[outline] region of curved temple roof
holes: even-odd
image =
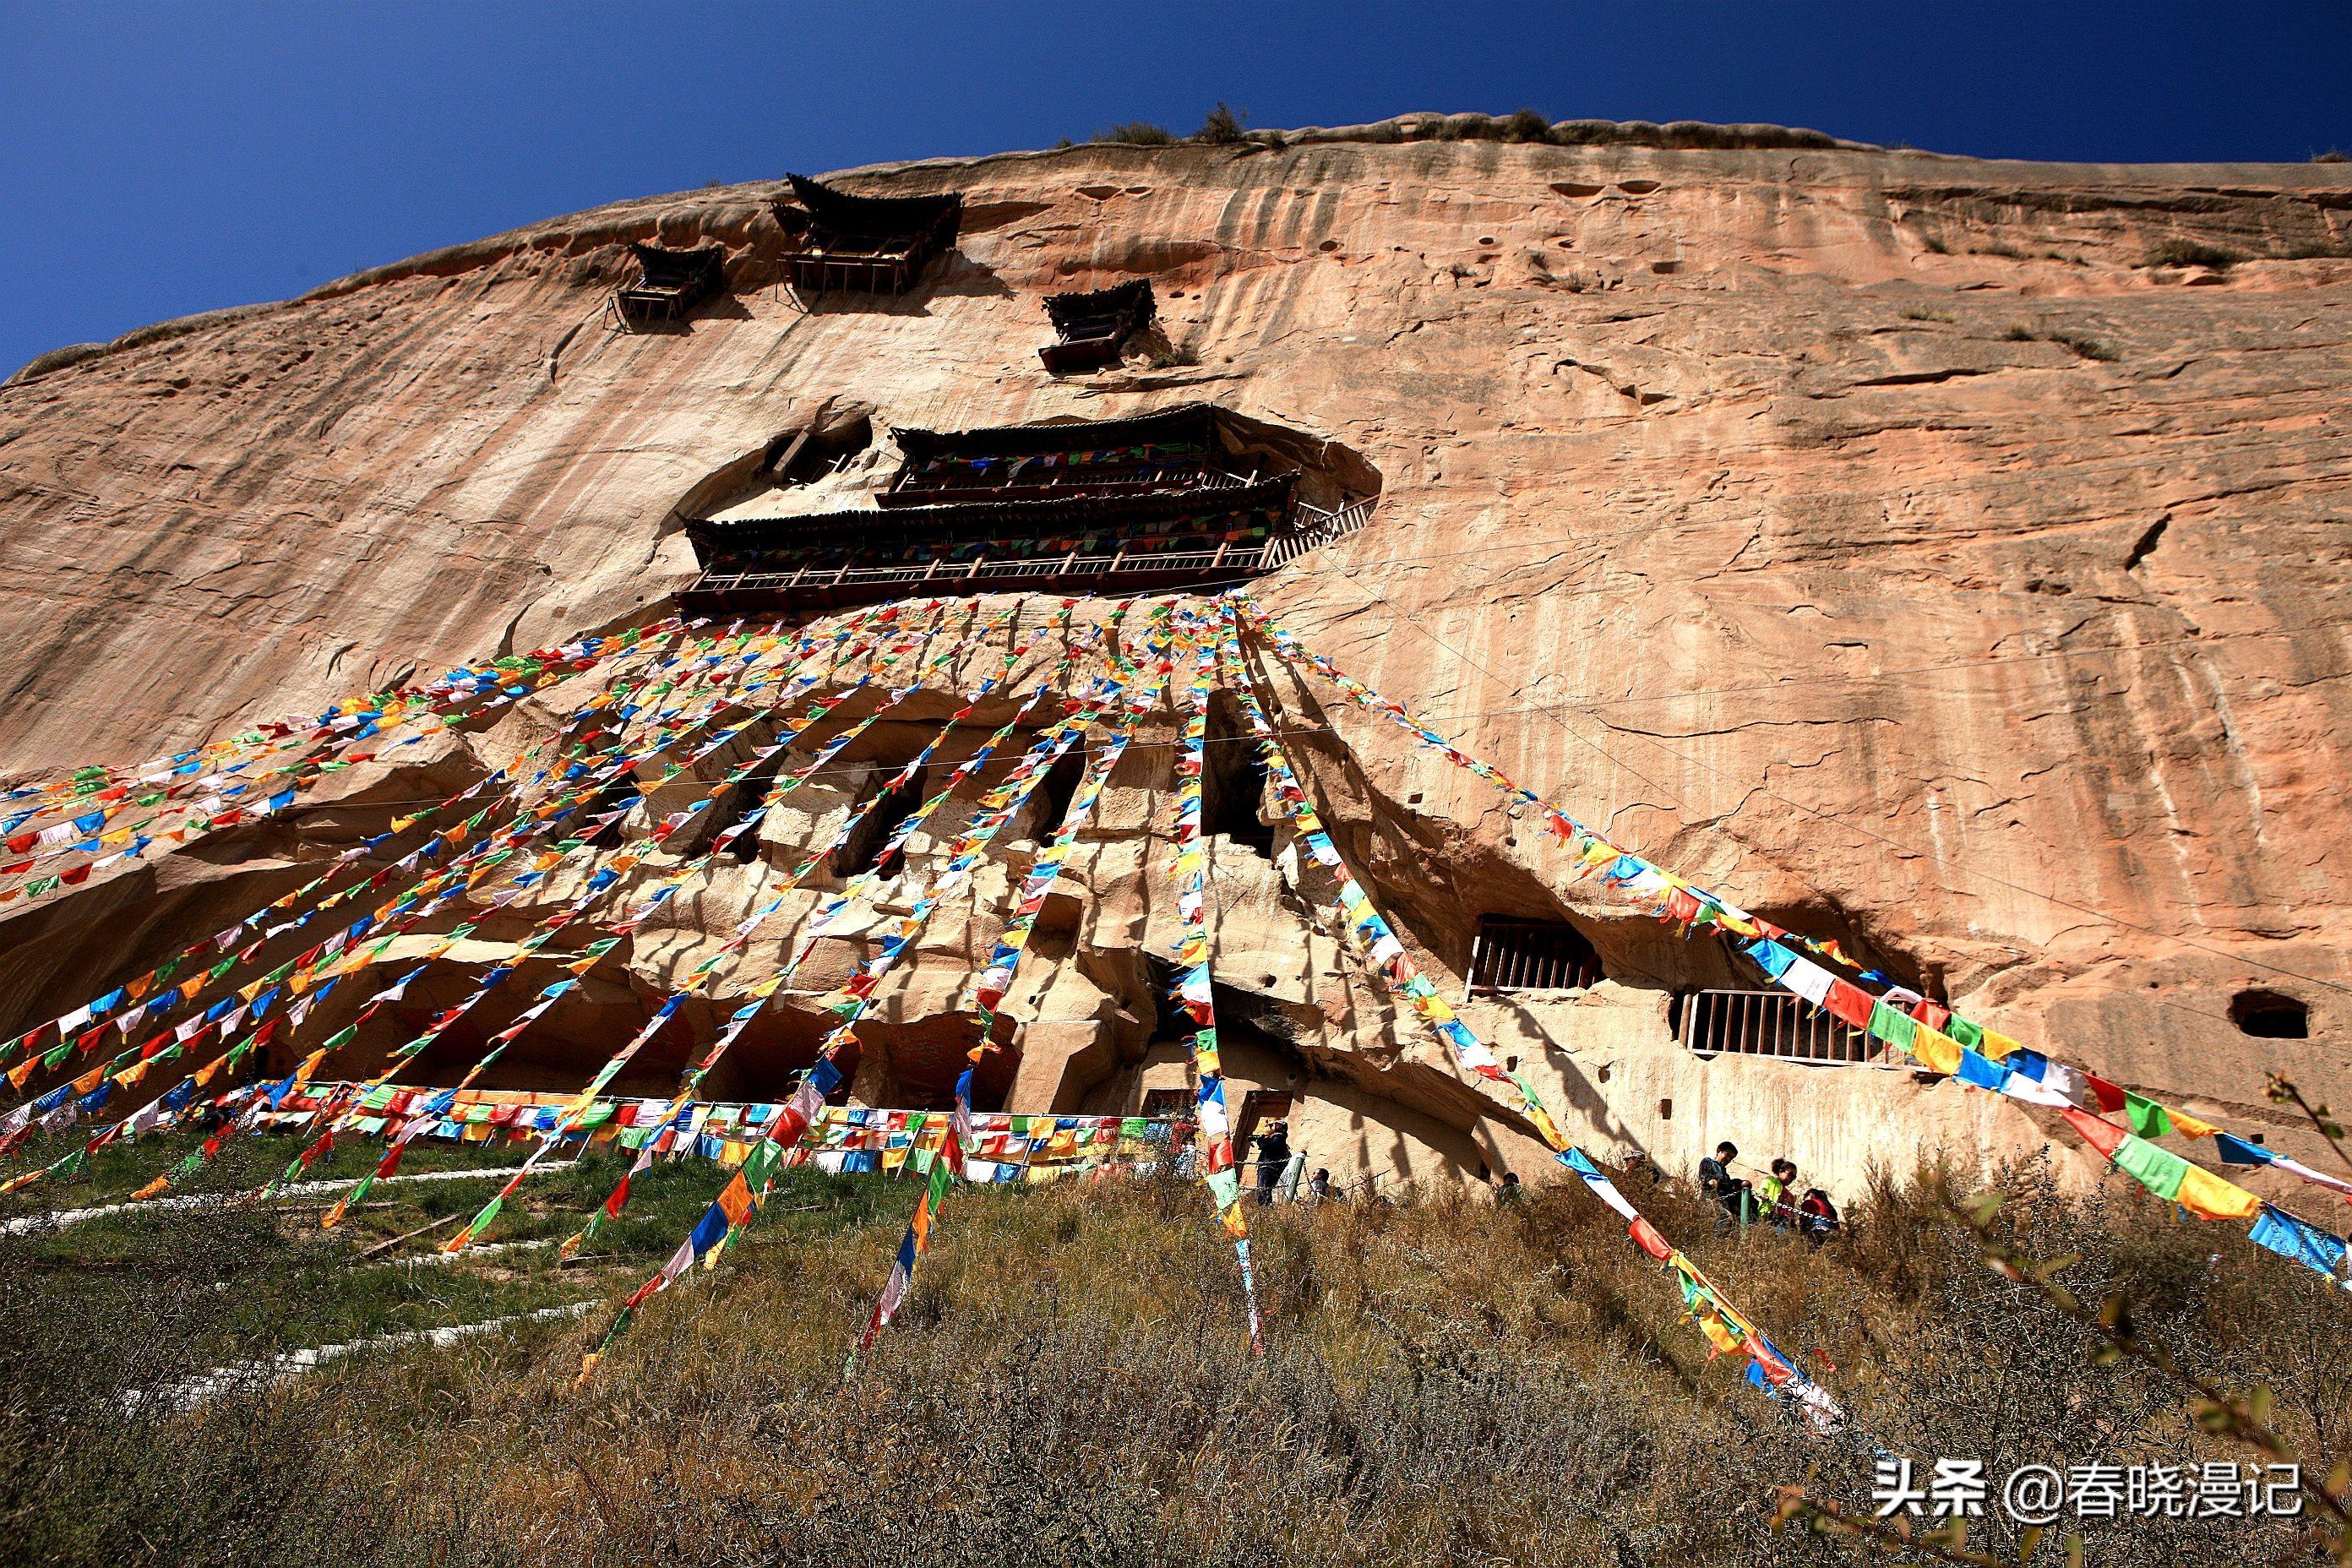
[[[786,175],[796,198],[818,223],[844,234],[896,236],[920,233],[940,226],[951,235],[960,223],[962,197],[956,192],[940,195],[888,197],[866,196],[841,191],[803,175]]]
[[[909,461],[923,462],[936,457],[1037,453],[1163,441],[1208,440],[1214,434],[1215,407],[1207,404],[1190,404],[1121,419],[1010,426],[946,433],[903,426],[893,432],[894,438]]]

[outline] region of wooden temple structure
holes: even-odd
[[[930,196],[876,197],[853,195],[797,174],[787,175],[798,205],[779,204],[773,211],[787,237],[786,260],[793,287],[804,293],[837,290],[897,296],[912,288],[931,258],[953,246],[961,218],[961,196],[956,193]]]
[[[1150,279],[1138,279],[1103,290],[1048,296],[1043,304],[1059,340],[1039,350],[1045,369],[1055,374],[1082,374],[1117,362],[1128,337],[1150,325],[1156,314],[1156,303]]]
[[[617,289],[613,301],[625,324],[677,321],[724,288],[724,248],[715,245],[690,249],[678,249],[635,242],[629,247],[639,267],[636,279]]]
[[[1135,417],[940,433],[909,428],[895,432],[905,462],[869,510],[691,521],[686,529],[704,572],[682,597],[689,612],[823,607],[914,595],[1036,591],[1112,595],[1222,585],[1256,575],[1363,524],[1373,504],[1368,496],[1324,511],[1299,499],[1298,475],[1241,457],[1215,407],[1191,405]]]

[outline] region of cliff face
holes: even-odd
[[[2046,1040],[2112,1077],[2298,1140],[2262,1100],[2262,1070],[2286,1066],[2325,1095],[2348,1096],[2344,781],[2352,709],[2352,180],[2339,168],[2034,166],[1854,151],[1685,151],[1428,142],[1149,150],[1109,146],[866,172],[857,190],[965,193],[959,255],[903,301],[798,300],[778,284],[769,187],[716,189],[602,209],[342,281],[301,300],[174,325],[0,389],[0,770],[137,759],[254,716],[639,615],[691,576],[680,521],[735,496],[776,438],[856,409],[886,432],[1118,416],[1195,400],[1340,444],[1379,475],[1372,525],[1261,583],[1259,600],[1332,658],[1601,829],[1760,911],[1848,939],[2034,1044]],[[1730,978],[1590,889],[1474,781],[1293,689],[1345,742],[1307,746],[1354,859],[1426,955],[1459,973],[1478,914],[1579,914],[1613,975],[1585,998],[1486,1010],[1486,1026],[1543,1059],[1599,1137],[1675,1163],[1732,1127],[1842,1176],[1917,1145],[2038,1145],[2024,1115],[1884,1075],[1696,1060],[1671,1044],[1670,993]],[[1038,368],[1042,294],[1141,277],[1158,291],[1166,363],[1058,382]],[[632,237],[726,243],[736,291],[674,332],[618,333],[602,312]],[[13,1015],[109,970],[100,889],[15,918]],[[1263,921],[1219,941],[1296,952],[1301,979],[1262,988],[1311,1012],[1318,964],[1268,868]],[[2232,998],[2257,987],[2308,1005],[2308,1041],[2251,1038],[2231,1022]],[[1369,1072],[1353,1093],[1454,1121],[1445,1093],[1402,1093]],[[2168,240],[2260,257],[2231,266],[2139,265]],[[1154,895],[1139,869],[1118,897],[1139,941]],[[1371,1025],[1324,1005],[1333,1059]]]

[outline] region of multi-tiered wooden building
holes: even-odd
[[[853,195],[798,174],[788,176],[797,205],[778,205],[773,213],[786,236],[786,261],[793,287],[804,294],[835,291],[897,296],[912,289],[932,258],[953,247],[961,223],[961,197],[957,193],[927,196],[879,197]]]
[[[1027,590],[1110,595],[1219,585],[1255,576],[1362,524],[1372,498],[1341,495],[1327,509],[1302,499],[1300,472],[1252,442],[1239,421],[1211,406],[1195,405],[1115,421],[1043,424],[949,433],[907,428],[894,434],[904,460],[870,510],[700,520],[687,529],[705,572],[685,596],[689,607],[731,611],[784,606],[811,608],[925,594]]]

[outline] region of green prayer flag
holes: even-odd
[[[2136,1136],[2127,1136],[2113,1155],[2115,1164],[2138,1180],[2153,1194],[2170,1202],[2176,1199],[2189,1164],[2184,1158]]]
[[[756,1200],[779,1166],[783,1152],[773,1139],[762,1138],[752,1149],[740,1170],[741,1177]]]
[[[2126,1091],[2126,1107],[2128,1120],[2134,1132],[2143,1138],[2157,1138],[2173,1131],[2171,1121],[2163,1106],[2140,1095]]]
[[[1976,1048],[1980,1046],[1984,1034],[1980,1026],[1966,1019],[1954,1016],[1945,1024],[1943,1032],[1965,1047]]]
[[[1916,1024],[1911,1017],[1889,1006],[1883,1001],[1874,1002],[1868,1024],[1867,1032],[1874,1037],[1906,1050],[1912,1047],[1916,1038]]]

